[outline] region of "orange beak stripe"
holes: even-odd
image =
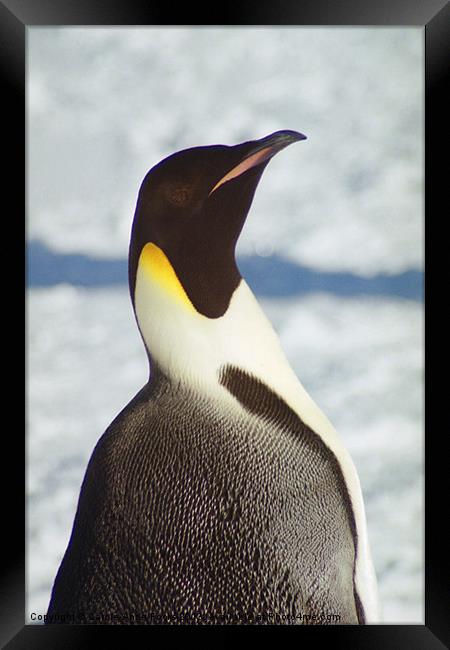
[[[274,152],[274,147],[269,146],[260,150],[246,158],[223,177],[212,189],[209,194],[210,195],[221,185],[238,176],[271,157]]]

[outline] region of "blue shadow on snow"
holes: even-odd
[[[241,273],[256,295],[263,297],[285,297],[298,296],[310,293],[323,292],[344,296],[372,295],[377,296],[395,296],[419,301],[423,300],[423,273],[415,269],[392,275],[380,274],[370,277],[359,276],[351,273],[316,271],[274,255],[269,257],[251,256],[239,256],[238,263]],[[63,283],[86,287],[95,287],[121,285],[128,285],[127,260],[94,258],[83,254],[63,254],[55,252],[38,240],[31,240],[27,246],[27,284],[28,288],[47,287]]]

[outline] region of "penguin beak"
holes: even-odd
[[[267,162],[277,153],[290,144],[294,142],[306,139],[305,135],[295,131],[289,130],[278,131],[257,141],[246,143],[243,145],[246,149],[246,153],[239,163],[234,167],[223,177],[218,181],[212,189],[209,194],[210,195],[219,187],[230,180],[239,176],[250,169],[256,166]]]

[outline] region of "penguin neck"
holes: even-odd
[[[226,398],[227,391],[220,383],[220,376],[227,366],[234,366],[262,381],[274,391],[315,430],[332,431],[332,426],[307,393],[289,365],[276,334],[246,282],[241,279],[223,316],[216,318],[209,318],[197,312],[186,296],[171,293],[161,280],[153,281],[140,264],[137,272],[134,303],[137,322],[151,361],[160,368],[169,381],[182,384],[193,391],[214,398]]]
[[[136,280],[135,301],[135,311],[138,325],[150,358],[172,382],[181,382],[197,389],[204,390],[218,383],[221,370],[227,365],[234,365],[250,373],[266,377],[281,366],[289,367],[280,346],[276,335],[247,284],[241,279],[232,295],[228,308],[221,317],[211,318],[199,313],[190,302],[187,295],[170,293],[167,286],[152,282],[138,271]]]

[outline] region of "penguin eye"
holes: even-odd
[[[171,203],[177,207],[183,207],[187,205],[191,200],[193,192],[192,187],[184,184],[173,184],[166,189],[166,194],[168,199]]]

